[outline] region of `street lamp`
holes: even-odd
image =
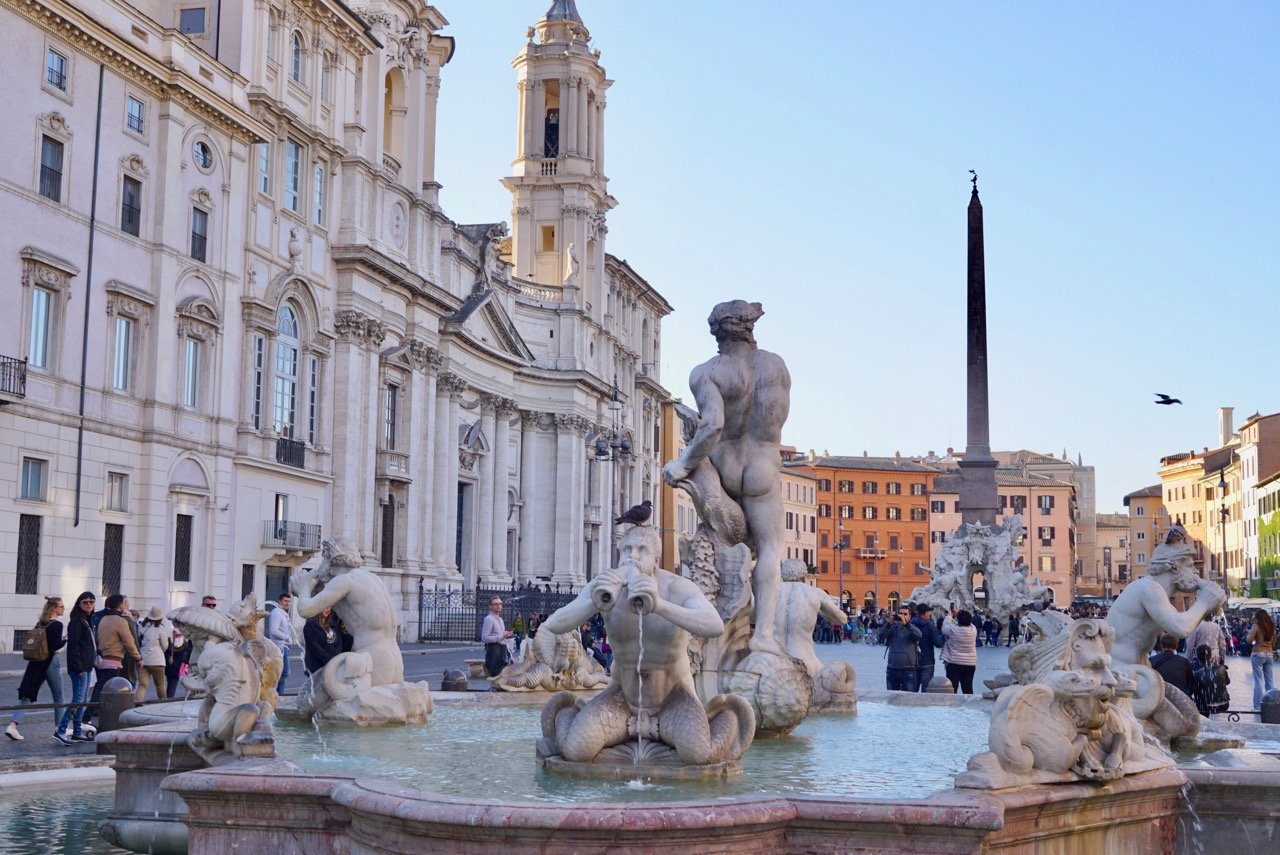
[[[1220,478],[1218,485],[1220,504],[1219,512],[1220,518],[1220,564],[1221,584],[1227,591],[1225,525],[1229,512],[1225,504],[1225,493],[1227,485],[1225,479],[1225,467],[1220,470]]]
[[[844,587],[843,552],[847,545],[844,540],[843,527],[842,521],[838,521],[838,528],[836,540],[833,548],[836,553],[836,558],[838,574],[838,588],[837,597],[843,611],[844,603]]]

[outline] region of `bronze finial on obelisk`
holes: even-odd
[[[998,499],[995,472],[997,464],[990,449],[985,296],[985,280],[983,212],[977,189],[977,173],[971,169],[973,186],[968,212],[967,333],[967,442],[964,456],[959,464],[961,477],[960,481],[959,506],[963,523],[981,523],[994,526],[998,508]]]

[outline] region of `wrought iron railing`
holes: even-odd
[[[0,356],[0,393],[6,394],[18,397],[25,397],[27,376],[27,360],[4,356]]]
[[[578,593],[575,586],[544,586],[538,587],[520,587],[478,588],[470,591],[452,590],[421,590],[419,597],[419,641],[479,641],[482,621],[489,610],[489,601],[494,596],[500,597],[504,603],[502,615],[508,631],[513,629],[518,614],[527,629],[531,615],[538,615],[540,620],[572,601]]]
[[[319,551],[321,544],[321,525],[279,520],[267,520],[262,523],[262,548],[308,551]]]
[[[285,465],[301,469],[305,468],[305,443],[285,437],[278,437],[276,447],[276,462]]]

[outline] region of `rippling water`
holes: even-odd
[[[372,774],[395,779],[426,791],[477,798],[552,802],[701,800],[766,793],[839,795],[848,797],[919,798],[952,785],[952,776],[963,769],[970,755],[986,750],[988,715],[981,710],[941,707],[905,708],[864,702],[856,715],[814,715],[787,737],[755,741],[745,758],[743,775],[731,781],[648,785],[640,789],[621,783],[577,780],[541,773],[534,760],[534,743],[540,732],[538,706],[438,705],[428,725],[402,728],[362,729],[322,726],[324,743],[313,728],[298,726],[277,727],[277,747],[280,753],[315,773]]]
[[[67,789],[36,797],[0,796],[0,850],[7,855],[87,855],[93,853],[122,853],[127,851],[110,846],[97,834],[97,823],[107,815],[113,802],[113,790],[96,784],[83,789]]]

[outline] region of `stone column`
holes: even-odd
[[[561,82],[560,97],[560,105],[561,155],[576,154],[576,127],[578,123],[577,113],[576,80],[572,78],[566,78]]]
[[[604,116],[606,104],[606,99],[602,96],[597,98],[598,104],[598,128],[597,141],[596,164],[598,173],[602,176],[605,174],[605,123]]]
[[[526,78],[517,82],[518,94],[517,133],[517,159],[522,159],[529,156],[528,135],[529,82]]]
[[[521,451],[519,483],[522,500],[519,531],[517,581],[526,580],[536,575],[535,539],[543,529],[537,492],[539,484],[534,445],[541,414],[535,411],[521,411]]]
[[[418,553],[423,570],[432,571],[439,569],[436,545],[439,526],[436,517],[438,487],[442,485],[441,470],[437,456],[440,437],[437,374],[444,360],[439,351],[415,340],[410,348],[410,359],[415,368],[423,373],[421,404],[415,403],[415,410],[421,410],[421,420],[415,420],[415,441],[422,450],[413,457],[418,500],[417,515],[420,549]]]
[[[541,160],[545,154],[544,146],[545,130],[546,96],[545,82],[541,79],[533,80],[533,109],[528,131],[531,137],[528,149],[531,157]]]
[[[334,431],[333,443],[334,507],[332,536],[356,544],[367,560],[374,560],[372,515],[376,506],[375,488],[377,419],[352,418],[347,421],[348,430]],[[343,402],[343,410],[348,413],[378,412],[378,361],[376,353],[385,335],[385,327],[381,322],[356,310],[342,310],[335,317],[334,327],[338,340],[334,362],[335,376],[335,413],[338,399]],[[266,359],[268,374],[275,353],[267,352]],[[268,412],[267,403],[270,399],[264,388],[264,417]]]
[[[502,399],[496,405],[493,455],[494,467],[492,518],[492,574],[495,580],[501,584],[507,583],[511,577],[507,562],[507,547],[509,492],[509,469],[510,421],[515,412],[515,403],[509,399]]]
[[[588,128],[591,122],[591,118],[588,109],[588,88],[586,79],[579,79],[577,91],[578,100],[576,113],[578,118],[575,128],[577,137],[576,152],[581,155],[586,155],[588,151]]]
[[[482,431],[491,446],[479,461],[480,469],[478,482],[477,523],[473,530],[476,560],[476,577],[480,584],[491,584],[494,571],[492,564],[493,553],[494,501],[496,474],[495,409],[500,398],[483,392],[480,397]]]
[[[450,372],[439,376],[438,386],[443,387],[448,403],[443,400],[439,404],[443,416],[438,441],[438,459],[442,458],[442,489],[438,495],[443,506],[439,515],[444,521],[444,529],[439,540],[442,559],[440,565],[456,576],[461,572],[455,559],[458,518],[457,506],[458,494],[459,452],[458,433],[460,410],[460,399],[468,384],[460,377]]]
[[[556,478],[554,531],[555,538],[553,580],[562,583],[571,583],[582,573],[577,564],[580,558],[583,535],[582,484],[582,465],[586,458],[579,453],[587,422],[579,416],[559,414],[555,417],[557,432]]]

